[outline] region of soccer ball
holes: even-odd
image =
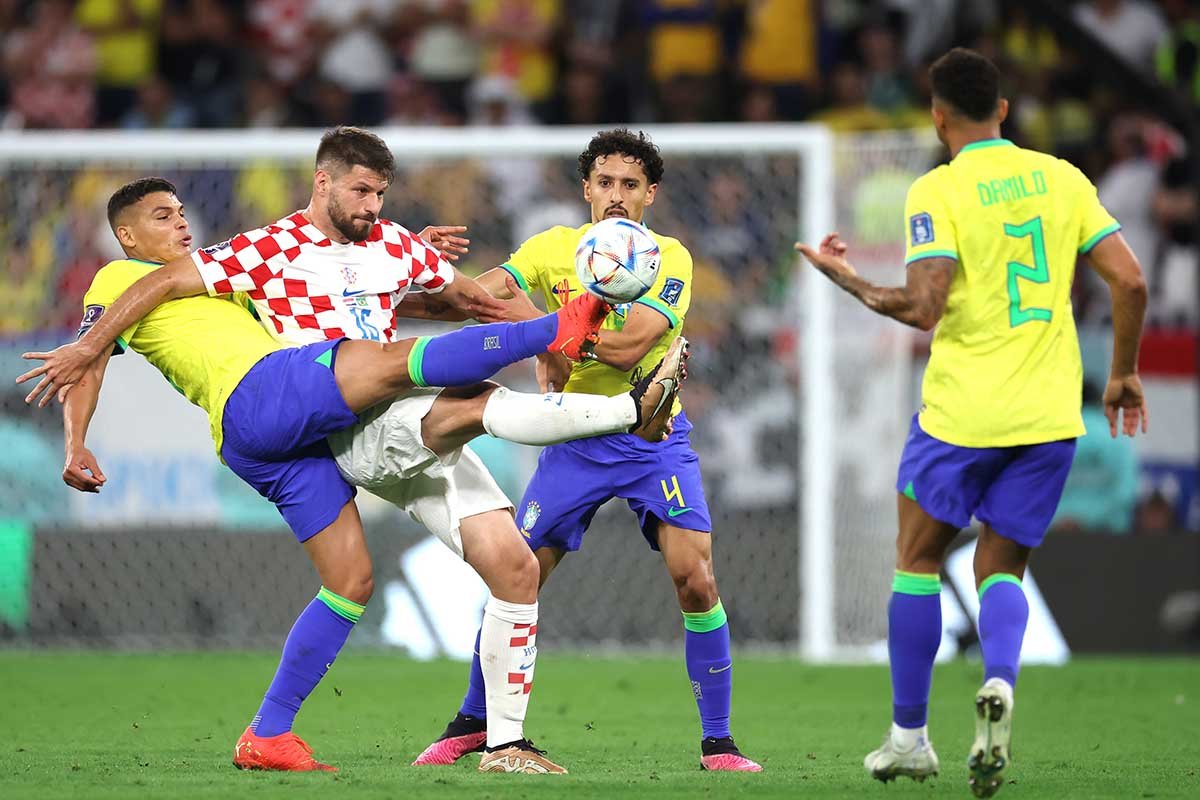
[[[653,286],[657,278],[661,262],[659,247],[649,231],[639,223],[623,218],[608,218],[592,226],[581,238],[575,254],[575,264],[578,277],[585,289],[614,305],[629,303],[639,298]]]

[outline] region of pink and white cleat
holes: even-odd
[[[428,746],[412,764],[414,766],[434,766],[454,764],[457,760],[470,753],[483,751],[486,745],[486,721],[459,713],[439,738]]]
[[[762,766],[741,754],[731,737],[717,738],[708,737],[702,740],[702,746],[701,769],[709,771],[731,771],[762,772]]]

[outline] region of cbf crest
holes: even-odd
[[[525,510],[522,520],[522,529],[527,531],[533,528],[540,516],[541,510],[538,501],[530,501]]]

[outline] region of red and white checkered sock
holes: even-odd
[[[487,746],[493,747],[524,738],[523,727],[531,691],[537,650],[536,641],[538,605],[510,603],[491,596],[485,608],[479,646],[480,662],[485,685],[488,727],[487,732]]]

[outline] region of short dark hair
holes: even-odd
[[[949,104],[964,116],[976,122],[985,122],[994,115],[1000,96],[1000,72],[994,64],[978,52],[964,48],[954,48],[935,61],[928,70],[933,96]]]
[[[636,134],[627,129],[622,128],[599,132],[591,139],[586,150],[578,158],[579,174],[584,181],[588,180],[597,157],[620,154],[634,159],[641,163],[649,184],[656,184],[661,181],[664,170],[664,163],[659,153],[659,149],[644,132],[640,131]]]
[[[393,155],[385,142],[378,136],[363,129],[351,126],[338,126],[325,132],[321,138],[316,155],[316,168],[328,171],[350,169],[355,166],[362,166],[379,174],[390,184],[394,180],[395,164]]]
[[[149,194],[161,192],[177,195],[177,190],[174,184],[162,177],[143,177],[125,184],[115,191],[109,199],[107,206],[107,216],[110,227],[115,232],[117,218],[124,210],[137,203]]]

